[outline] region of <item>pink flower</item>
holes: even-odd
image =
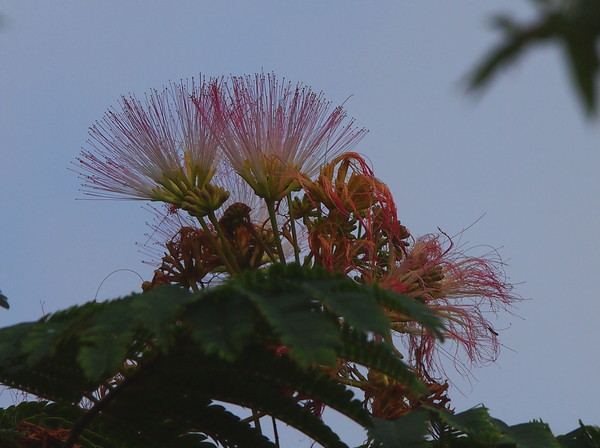
[[[499,258],[485,257],[472,257],[453,248],[452,241],[446,248],[441,235],[427,235],[416,240],[403,259],[385,275],[381,282],[381,286],[413,297],[435,310],[442,319],[446,327],[446,338],[464,351],[471,364],[478,365],[493,361],[497,358],[499,349],[498,335],[484,315],[489,312],[495,313],[502,309],[508,309],[521,298],[511,293],[513,286],[504,279],[502,262]],[[439,349],[449,353],[451,348],[439,346],[433,334],[420,326],[399,315],[392,315],[392,327],[408,336],[411,359],[421,368],[441,368],[439,361]],[[456,366],[461,366],[461,361],[456,357],[452,356]]]
[[[198,85],[192,80],[168,86],[161,91],[154,90],[147,95],[144,102],[138,100],[135,96],[123,97],[117,109],[110,109],[100,121],[90,128],[89,149],[82,150],[76,171],[84,181],[83,190],[87,195],[107,198],[123,198],[147,200],[160,200],[169,202],[187,188],[204,185],[211,178],[218,155],[216,141],[205,124],[206,110],[203,117],[191,101],[192,94],[199,102],[204,100],[203,85]]]
[[[258,74],[254,76],[232,77],[230,84],[224,83],[222,87],[212,86],[212,105],[217,119],[213,124],[213,132],[220,137],[220,145],[236,172],[243,177],[259,196],[271,200],[279,200],[296,186],[295,181],[300,173],[310,176],[317,174],[319,169],[328,159],[348,150],[362,138],[366,131],[352,127],[354,120],[349,120],[341,106],[330,111],[331,102],[326,101],[322,93],[316,94],[308,87],[301,84],[294,86],[290,83],[279,82],[273,74]],[[205,106],[196,100],[197,107],[204,113]]]

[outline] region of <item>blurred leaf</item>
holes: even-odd
[[[527,50],[541,43],[552,42],[564,48],[567,66],[571,74],[573,86],[585,112],[590,116],[595,116],[597,109],[597,84],[600,65],[597,42],[600,37],[600,2],[596,0],[563,0],[556,2],[533,0],[538,10],[538,17],[528,23],[520,23],[505,15],[494,16],[492,23],[503,35],[500,43],[490,50],[468,76],[468,91],[478,91],[490,84],[491,80],[504,68],[513,63]]]
[[[487,86],[490,82],[501,70],[518,59],[532,44],[547,40],[559,34],[561,26],[560,17],[553,15],[544,18],[541,22],[532,25],[524,26],[519,24],[509,17],[505,16],[494,16],[492,23],[504,33],[504,40],[490,51],[486,55],[475,68],[468,77],[468,91],[474,91],[479,90]]]
[[[534,421],[527,423],[509,426],[498,420],[494,420],[504,434],[500,442],[512,442],[516,444],[516,448],[560,448],[560,444],[553,435],[548,425],[540,421]]]
[[[2,294],[0,290],[0,307],[7,309],[9,309],[9,305],[7,297]]]
[[[584,36],[577,34],[565,35],[565,47],[567,54],[570,69],[573,82],[586,111],[590,115],[595,115],[597,106],[596,89],[596,80],[600,63],[598,56],[595,39],[590,39]]]

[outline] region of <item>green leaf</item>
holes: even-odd
[[[435,329],[442,328],[436,315],[413,299],[356,283],[347,277],[333,275],[322,269],[276,265],[266,270],[250,271],[196,295],[177,288],[164,288],[103,303],[90,303],[53,314],[37,322],[0,329],[0,381],[58,402],[77,402],[97,389],[100,382],[122,371],[126,358],[136,361],[123,373],[124,377],[97,405],[103,411],[90,422],[84,419],[82,428],[99,424],[125,447],[168,446],[178,447],[211,446],[206,438],[247,447],[263,446],[264,440],[242,444],[249,424],[242,422],[208,428],[209,412],[218,421],[221,410],[207,408],[213,400],[228,402],[263,412],[297,428],[325,447],[344,447],[338,436],[303,404],[320,403],[338,411],[366,427],[372,426],[368,413],[346,388],[320,370],[322,364],[336,365],[339,356],[377,370],[416,387],[420,384],[389,343],[372,340],[374,333],[387,333],[389,324],[383,310],[388,307],[413,316]],[[287,356],[265,348],[285,346],[291,350]]]
[[[78,402],[84,393],[94,391],[99,385],[88,379],[76,362],[76,346],[72,341],[58,350],[51,358],[47,358],[34,366],[28,366],[22,357],[12,358],[0,364],[0,382],[11,387],[28,392],[49,400],[63,402]]]
[[[290,290],[288,285],[279,283],[277,278],[272,279],[260,272],[249,272],[244,275],[231,279],[228,283],[234,293],[239,294],[252,302],[276,333],[280,335],[282,344],[291,347],[291,354],[297,362],[307,368],[314,364],[320,364],[334,366],[337,360],[335,350],[339,345],[339,327],[336,319],[332,316],[328,316],[320,310],[320,304],[304,291]]]
[[[500,438],[502,434],[500,430],[497,426],[485,407],[476,407],[460,413],[454,414],[448,411],[427,407],[431,412],[435,412],[444,423],[457,430],[469,436],[476,441],[491,445],[495,444]]]
[[[401,313],[411,318],[422,325],[429,330],[433,332],[440,341],[444,340],[443,332],[444,326],[442,321],[434,310],[415,299],[409,296],[400,294],[373,285],[372,290],[373,297],[379,305]]]
[[[564,435],[557,436],[557,440],[562,448],[600,448],[600,427],[594,426],[584,425],[580,419],[578,428]]]
[[[104,376],[114,374],[123,364],[126,358],[132,351],[134,340],[144,332],[146,339],[152,338],[152,342],[162,350],[166,352],[173,341],[173,331],[175,327],[176,317],[182,312],[184,305],[192,301],[195,297],[183,289],[171,286],[164,286],[143,294],[133,294],[127,297],[104,304],[103,308],[96,313],[89,326],[81,334],[81,349],[78,356],[78,362],[90,379],[97,380]]]
[[[95,314],[106,305],[93,302],[90,302],[83,305],[71,307],[53,314],[45,316],[32,326],[29,332],[23,336],[22,345],[22,353],[27,356],[27,361],[29,365],[34,365],[40,362],[44,358],[53,356],[62,344],[74,338],[78,338],[82,330],[88,326],[90,321]]]
[[[411,368],[404,363],[395,349],[392,345],[382,341],[378,342],[367,339],[366,335],[355,332],[344,325],[344,330],[343,343],[338,352],[338,356],[343,359],[374,369],[400,382],[407,387],[416,395],[426,394],[428,390]]]
[[[0,409],[0,446],[5,447],[19,447],[24,446],[22,439],[19,444],[11,445],[6,442],[13,442],[24,433],[16,430],[18,425],[23,422],[27,422],[42,428],[53,430],[60,427],[68,429],[73,427],[74,423],[84,415],[84,410],[74,405],[66,405],[41,401],[33,401],[29,402],[23,402],[5,409]],[[78,441],[78,445],[87,448],[108,448],[114,446],[107,439],[97,433],[96,428],[91,429],[89,428],[82,432],[82,434]]]
[[[389,329],[389,320],[384,311],[375,301],[372,288],[359,284],[340,274],[332,274],[319,266],[308,270],[296,264],[291,264],[282,269],[279,265],[268,273],[277,280],[281,287],[287,290],[301,291],[305,292],[306,296],[320,301],[331,311],[339,316],[343,317],[344,322],[357,330],[385,334]]]
[[[315,372],[301,369],[284,357],[277,357],[271,352],[258,349],[246,352],[243,357],[232,363],[213,356],[204,356],[191,341],[179,340],[167,355],[159,355],[140,362],[137,372],[119,385],[107,405],[102,405],[102,417],[108,426],[116,428],[124,437],[133,437],[141,443],[148,440],[148,446],[165,446],[166,441],[176,435],[197,431],[207,434],[222,442],[226,428],[217,429],[207,420],[203,409],[212,400],[227,402],[264,412],[294,427],[326,447],[345,447],[337,435],[318,418],[306,410],[292,398],[295,390],[316,398],[363,424],[369,424],[369,418],[359,402],[352,400],[352,394],[333,380]],[[244,431],[246,425],[237,427],[236,431]],[[248,441],[244,446],[250,447],[257,446]],[[163,444],[161,437],[167,437]]]
[[[134,295],[130,305],[131,309],[131,316],[138,324],[155,337],[154,343],[165,352],[173,344],[173,331],[178,316],[182,313],[184,306],[194,301],[197,296],[182,288],[169,285],[164,285],[148,292]]]
[[[82,345],[77,357],[77,361],[87,376],[93,380],[98,380],[103,377],[112,375],[123,365],[135,334],[136,324],[130,313],[129,299],[112,302],[110,307],[106,307],[95,316],[91,325],[81,335],[80,339]]]
[[[586,112],[591,116],[596,113],[596,80],[600,66],[595,37],[582,36],[577,33],[571,33],[564,38],[566,52],[573,83],[580,100],[583,105]]]
[[[474,91],[479,90],[489,84],[493,77],[523,54],[532,44],[547,40],[559,34],[562,28],[562,20],[560,16],[555,14],[546,16],[536,23],[527,25],[518,24],[506,16],[495,16],[492,23],[504,33],[504,40],[489,52],[472,71],[468,78],[468,91]]]
[[[540,421],[535,421],[508,427],[498,420],[494,420],[498,426],[503,426],[501,429],[504,435],[501,441],[507,441],[515,443],[517,448],[560,448],[560,444],[553,435],[548,425]]]
[[[71,335],[73,326],[77,324],[77,319],[53,319],[51,320],[41,321],[36,325],[32,326],[31,330],[23,337],[22,344],[23,353],[27,355],[27,365],[33,366],[39,363],[45,358],[53,356],[55,352],[59,349],[60,344],[64,342]]]
[[[185,320],[190,325],[192,338],[200,343],[207,354],[215,354],[225,359],[232,360],[239,355],[246,344],[250,341],[255,329],[255,323],[259,320],[256,310],[246,298],[236,293],[227,287],[218,287],[203,294],[200,300],[187,307],[185,313]]]
[[[425,436],[428,434],[428,429],[429,415],[427,410],[420,408],[395,421],[391,421],[375,418],[373,420],[374,428],[369,430],[369,436],[374,442],[374,446],[378,448],[413,448],[426,446]]]
[[[22,323],[0,329],[0,367],[11,359],[22,355],[22,342],[24,338],[37,324],[33,322],[26,323]]]
[[[600,58],[598,54],[598,40],[600,36],[600,3],[596,0],[578,0],[553,2],[544,0],[536,0],[539,11],[537,18],[529,23],[520,23],[507,16],[496,16],[492,23],[503,33],[503,40],[485,56],[468,77],[468,91],[477,91],[488,85],[494,76],[531,48],[541,43],[557,43],[564,49],[566,60],[572,79],[572,84],[584,110],[591,117],[597,113],[597,90],[596,85],[600,68]]]
[[[9,309],[9,305],[7,297],[2,294],[0,290],[0,307],[7,309]]]

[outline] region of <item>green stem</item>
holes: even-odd
[[[274,204],[274,201],[269,200],[265,199],[271,222],[271,225],[275,240],[281,264],[286,264],[285,256],[281,242],[281,238],[279,233],[276,215]]]
[[[193,282],[189,282],[191,288],[194,293],[198,293],[199,291],[199,289],[195,281],[191,281]]]
[[[356,381],[364,382],[368,382],[366,376],[365,378],[358,369],[354,366],[350,366],[349,371],[357,377],[359,379]]]
[[[292,201],[291,192],[287,194],[288,210],[290,221],[293,243],[295,259],[296,263],[300,264],[300,251],[298,243],[296,228],[295,224],[295,220],[292,215]]]
[[[277,426],[277,423],[274,417],[271,417],[272,421],[273,433],[274,433],[275,443],[276,448],[280,448],[279,437]]]
[[[272,262],[276,262],[277,258],[269,246],[265,242],[263,238],[258,233],[252,223],[247,223],[246,227],[253,237],[265,252],[268,256]]]
[[[262,430],[260,422],[260,415],[257,410],[252,409],[252,414],[255,419],[254,422],[255,428],[262,436]]]
[[[215,249],[217,253],[223,262],[228,272],[233,275],[237,272],[233,267],[223,251],[222,247],[212,234],[212,232],[204,220],[204,218],[198,217],[197,218],[210,243]]]
[[[350,379],[342,377],[337,376],[336,378],[335,376],[335,380],[343,384],[353,387],[361,388],[361,387],[365,386],[365,382]]]
[[[267,415],[265,412],[262,412],[254,411],[254,409],[252,415],[246,418],[240,420],[240,423],[244,423],[255,422],[257,418],[258,419],[259,419]]]
[[[235,269],[237,274],[242,272],[237,263],[236,257],[232,248],[223,232],[220,224],[216,218],[214,212],[210,212],[208,216],[209,219],[213,225],[223,245],[223,247],[228,257],[231,264]]]

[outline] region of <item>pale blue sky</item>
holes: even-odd
[[[0,204],[2,227],[0,235],[0,288],[10,301],[11,311],[0,310],[0,326],[38,318],[40,314],[92,299],[103,279],[115,269],[131,269],[148,279],[152,272],[134,243],[144,242],[145,222],[151,218],[136,201],[76,201],[80,181],[68,169],[87,137],[87,128],[126,92],[139,93],[201,72],[208,76],[251,74],[265,70],[324,91],[333,102],[345,104],[350,114],[371,131],[355,149],[370,158],[377,176],[392,188],[402,222],[416,235],[437,231],[438,226],[451,236],[486,214],[462,236],[471,246],[488,245],[498,248],[508,263],[507,272],[526,301],[515,311],[521,317],[505,316],[495,323],[505,348],[496,364],[473,371],[475,379],[463,380],[454,374],[453,402],[459,411],[484,402],[494,416],[512,424],[542,417],[557,434],[576,428],[578,417],[591,424],[600,424],[600,387],[599,272],[600,230],[600,134],[597,125],[585,122],[568,84],[568,78],[556,48],[531,52],[523,62],[500,77],[489,92],[478,100],[464,95],[460,79],[496,38],[486,25],[491,12],[510,11],[525,18],[531,13],[525,0],[502,0],[447,2],[429,0],[361,1],[344,0],[266,1],[56,1],[0,1]],[[139,278],[121,271],[105,281],[98,298],[112,298],[139,289]]]

